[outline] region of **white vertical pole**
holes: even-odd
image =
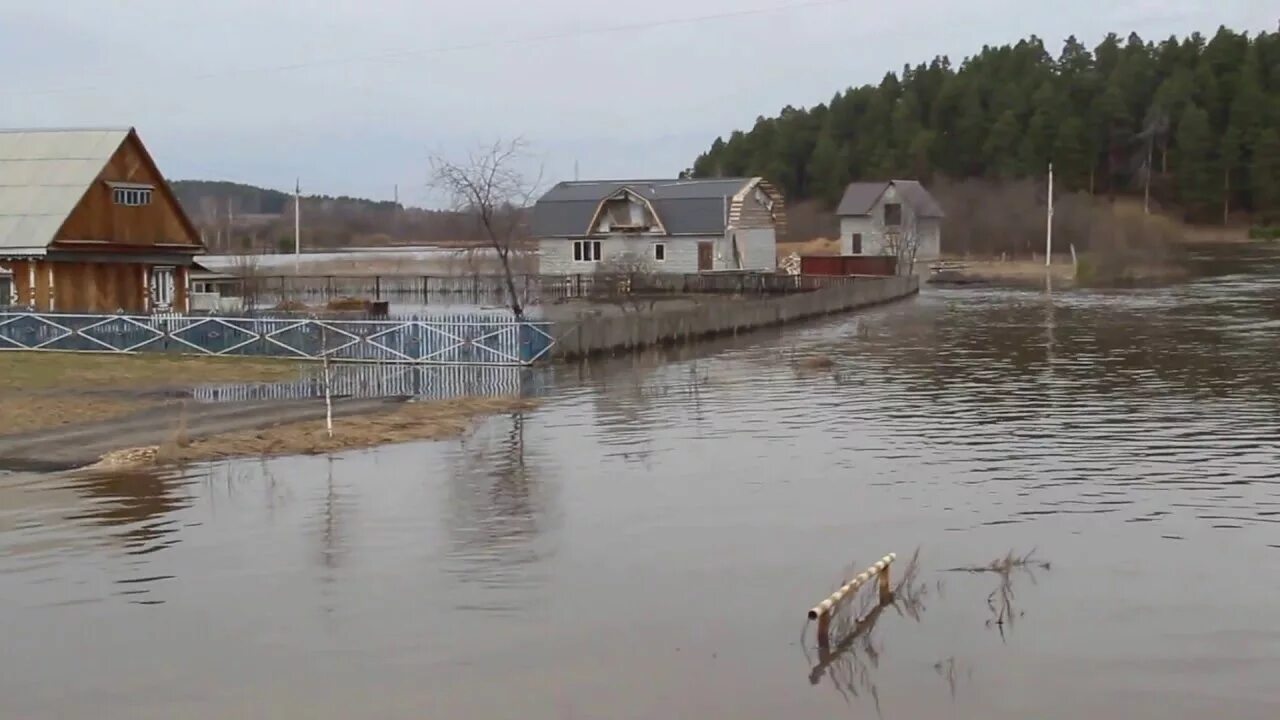
[[[1048,268],[1051,263],[1053,220],[1054,211],[1053,207],[1054,203],[1053,189],[1054,185],[1053,178],[1053,166],[1050,162],[1048,177],[1048,203],[1047,220],[1046,243],[1046,255],[1045,264]]]
[[[299,274],[300,256],[300,177],[295,182],[295,275]]]

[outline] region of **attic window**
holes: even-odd
[[[137,207],[149,205],[151,202],[153,189],[148,186],[122,186],[113,186],[113,202],[117,205],[131,207]]]

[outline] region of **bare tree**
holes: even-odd
[[[260,269],[260,257],[250,249],[243,254],[231,256],[231,274],[239,280],[242,310],[251,311],[256,309],[263,284]]]
[[[886,229],[884,233],[885,241],[883,249],[884,254],[896,257],[896,273],[900,275],[914,275],[916,259],[919,247],[920,237],[915,216],[912,214],[908,217],[904,217],[901,225],[892,229]]]
[[[432,186],[450,196],[455,210],[472,218],[486,240],[495,250],[503,272],[511,310],[517,319],[524,319],[524,309],[514,281],[511,255],[522,242],[522,220],[532,203],[542,173],[532,179],[525,176],[520,166],[528,159],[528,146],[521,138],[508,141],[500,140],[471,152],[465,159],[455,162],[436,155],[431,158]]]

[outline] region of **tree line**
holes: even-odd
[[[1198,33],[1151,43],[1132,33],[1125,40],[1111,33],[1091,51],[1073,36],[1067,39],[1056,60],[1035,35],[1012,45],[989,47],[955,67],[946,56],[889,74],[878,84],[851,88],[812,108],[784,107],[776,117],[759,117],[752,129],[716,139],[686,173],[696,177],[761,175],[780,185],[794,201],[816,200],[832,208],[849,181],[897,178],[1013,180],[1044,176],[1051,161],[1062,189],[1108,195],[1148,193],[1153,202],[1180,210],[1190,220],[1227,222],[1240,211],[1271,222],[1280,220],[1280,33],[1239,33],[1222,27],[1209,40]]]

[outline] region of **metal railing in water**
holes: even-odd
[[[457,314],[385,320],[367,319],[269,318],[260,317],[100,315],[17,312],[0,312],[0,350],[130,353],[155,352],[218,356],[243,356],[331,360],[351,362],[440,364],[445,365],[529,365],[547,357],[554,343],[549,324],[484,314]]]

